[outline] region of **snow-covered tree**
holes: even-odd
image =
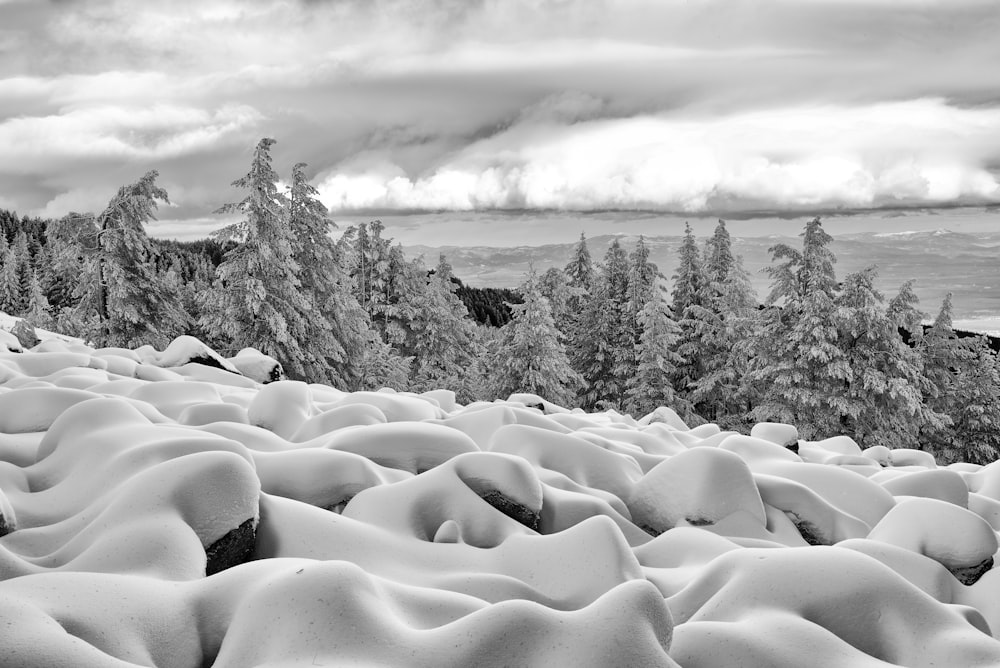
[[[456,286],[452,280],[452,268],[442,253],[434,274],[429,278],[413,304],[414,315],[410,322],[408,348],[414,356],[412,385],[415,390],[422,391],[444,387],[454,389],[460,401],[469,402],[476,381],[470,377],[476,360],[481,353],[473,323],[464,304],[455,294]]]
[[[745,428],[745,413],[750,409],[748,398],[742,394],[743,379],[748,369],[751,352],[749,345],[758,315],[758,303],[750,278],[739,256],[733,256],[727,274],[721,282],[713,280],[708,284],[709,293],[706,299],[706,307],[689,307],[688,316],[695,325],[694,332],[702,362],[701,374],[691,385],[688,397],[694,403],[696,412],[706,419],[729,428]]]
[[[845,410],[844,388],[851,375],[850,365],[839,343],[839,332],[833,321],[836,281],[833,265],[836,259],[827,246],[832,239],[822,228],[818,218],[806,225],[801,252],[782,243],[771,248],[772,258],[779,263],[766,269],[772,278],[772,288],[767,300],[768,307],[761,312],[756,325],[744,393],[754,405],[749,417],[756,421],[775,421],[796,423],[805,438],[835,434],[841,428],[839,417]]]
[[[1000,458],[1000,370],[996,354],[991,350],[984,336],[959,339],[953,329],[953,312],[952,295],[948,293],[933,323],[920,343],[923,356],[925,377],[930,385],[927,402],[930,409],[948,417],[940,423],[925,425],[921,437],[924,447],[932,451],[941,462],[962,461],[985,464]]]
[[[627,325],[629,267],[627,255],[615,238],[605,255],[603,264],[571,334],[570,356],[573,367],[586,381],[579,399],[584,408],[620,409],[624,398],[625,381],[634,370],[634,335]]]
[[[684,236],[678,251],[679,262],[676,272],[672,277],[673,285],[671,292],[672,300],[671,308],[676,317],[681,318],[685,310],[693,304],[698,304],[703,295],[706,279],[700,251],[696,239],[690,225],[686,223]]]
[[[298,276],[303,294],[310,303],[312,316],[307,320],[306,374],[311,380],[329,382],[350,389],[358,380],[362,361],[370,338],[368,317],[352,295],[352,285],[337,244],[329,234],[335,225],[327,216],[327,209],[318,198],[318,192],[308,181],[303,162],[293,166],[291,186],[288,195],[288,211],[292,242],[293,258],[299,269]]]
[[[311,358],[306,349],[312,306],[301,290],[300,269],[294,258],[294,236],[288,221],[287,206],[277,187],[278,177],[272,167],[270,148],[276,142],[266,137],[257,144],[249,172],[232,184],[250,192],[241,202],[224,205],[219,211],[225,213],[241,213],[243,219],[220,230],[216,235],[220,241],[234,240],[235,246],[225,253],[224,260],[218,267],[215,285],[203,298],[201,324],[206,331],[213,333],[227,352],[233,353],[245,347],[253,347],[278,360],[291,375],[302,378],[307,373]]]
[[[555,403],[565,405],[572,403],[581,378],[571,367],[550,311],[548,301],[541,293],[538,276],[532,268],[521,287],[524,303],[511,305],[512,321],[503,327],[492,360],[490,375],[493,380],[493,394],[498,397],[506,397],[515,392],[534,393]]]
[[[88,241],[82,274],[74,292],[77,303],[73,316],[84,336],[98,346],[137,347],[144,344],[162,347],[175,337],[185,332],[189,322],[176,297],[164,284],[155,267],[156,251],[143,226],[153,218],[158,202],[169,202],[166,191],[155,184],[158,174],[155,170],[147,173],[135,183],[123,186],[87,229]]]
[[[563,270],[567,277],[570,286],[586,291],[590,290],[593,284],[595,276],[595,270],[584,233],[581,232],[580,239],[574,247],[570,260]]]
[[[678,268],[673,276],[672,299],[672,312],[680,327],[678,351],[684,361],[676,368],[675,385],[685,397],[689,396],[696,381],[703,376],[705,372],[701,339],[703,335],[701,320],[709,314],[703,311],[706,299],[706,287],[708,283],[697,241],[689,224],[685,224],[685,232],[679,251]]]
[[[937,418],[925,409],[922,387],[923,381],[920,353],[903,342],[894,316],[884,306],[884,298],[873,285],[877,274],[874,266],[845,277],[841,294],[837,298],[833,318],[839,333],[839,344],[849,370],[841,400],[835,404],[840,413],[842,432],[850,435],[863,446],[915,447],[920,429],[929,421]]]
[[[734,268],[736,261],[732,247],[732,241],[724,220],[719,219],[713,235],[709,240],[705,257],[704,268],[706,279],[709,283],[721,283],[725,282]]]
[[[638,314],[638,321],[641,331],[640,338],[635,350],[636,372],[626,383],[625,409],[637,417],[646,414],[661,406],[670,407],[685,419],[692,418],[692,408],[689,402],[679,397],[672,384],[677,365],[684,361],[675,351],[679,334],[679,327],[672,319],[668,307],[659,293],[655,291]]]

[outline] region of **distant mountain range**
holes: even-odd
[[[933,316],[947,292],[952,293],[957,318],[1000,317],[1000,233],[959,233],[944,229],[928,231],[836,235],[831,247],[838,259],[837,272],[840,277],[873,264],[879,266],[879,285],[889,299],[905,280],[916,279],[915,289],[921,300],[921,308]],[[531,265],[541,272],[552,266],[563,267],[568,261],[576,240],[570,238],[566,243],[535,246],[500,247],[478,246],[406,246],[405,251],[412,256],[423,255],[428,263],[436,262],[439,253],[445,253],[458,277],[472,286],[513,287],[519,284]],[[734,236],[734,249],[743,259],[761,299],[768,293],[769,279],[762,269],[770,264],[770,248],[779,242],[798,247],[802,241],[798,237],[779,236],[738,238]],[[668,279],[676,269],[680,236],[645,236],[651,257]],[[593,258],[599,261],[615,237],[629,251],[638,239],[632,235],[602,235],[587,240]]]

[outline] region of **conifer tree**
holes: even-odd
[[[584,233],[581,232],[580,239],[574,247],[571,258],[564,270],[570,286],[586,292],[592,288],[595,275],[595,270]]]
[[[695,334],[698,338],[703,368],[701,375],[691,386],[690,399],[695,404],[695,411],[704,418],[728,428],[740,430],[747,427],[744,416],[751,407],[749,398],[742,394],[743,380],[748,368],[751,351],[749,346],[756,323],[758,302],[749,277],[739,256],[734,256],[727,275],[722,282],[711,281],[707,307],[696,307],[689,310],[696,324]]]
[[[501,329],[499,344],[496,348],[492,363],[493,395],[504,398],[515,392],[534,393],[557,404],[566,405],[571,403],[581,378],[571,367],[553,320],[547,299],[542,296],[537,275],[532,268],[521,287],[524,303],[511,305],[513,313],[512,321]]]
[[[144,344],[163,347],[186,330],[187,320],[175,296],[166,288],[155,268],[156,252],[143,226],[153,218],[158,201],[168,202],[167,192],[155,184],[158,174],[155,170],[147,173],[136,182],[122,187],[110,201],[106,209],[85,228],[90,237],[83,267],[83,274],[74,292],[77,303],[73,316],[83,335],[97,346],[137,347]]]
[[[839,343],[850,371],[841,396],[840,414],[842,430],[864,446],[912,447],[916,445],[918,432],[929,421],[937,418],[924,409],[922,366],[919,352],[907,346],[902,340],[893,314],[883,307],[884,298],[873,285],[877,274],[873,266],[845,278],[842,292],[837,299],[833,318],[839,334]]]
[[[277,359],[292,376],[302,378],[308,371],[310,356],[305,349],[311,305],[300,290],[299,267],[294,259],[294,237],[288,222],[287,207],[276,186],[278,178],[271,165],[270,148],[275,142],[267,137],[256,145],[249,173],[232,183],[235,187],[249,190],[249,194],[239,202],[224,205],[219,211],[225,213],[241,213],[245,218],[215,233],[220,241],[236,241],[235,245],[225,253],[223,262],[218,266],[215,286],[203,297],[201,324],[203,329],[214,334],[231,355],[246,347],[253,347]]]
[[[620,409],[624,398],[625,380],[633,369],[634,340],[624,321],[628,306],[628,257],[616,238],[609,247],[599,274],[595,278],[592,290],[573,333],[571,345],[571,358],[573,367],[585,380],[580,400],[586,409]]]
[[[708,251],[705,258],[705,273],[707,282],[719,284],[725,282],[734,268],[736,260],[732,248],[732,241],[724,220],[719,219],[713,235],[708,242]]]
[[[676,368],[675,385],[685,398],[690,397],[694,383],[705,374],[703,354],[700,346],[702,334],[699,318],[707,314],[701,313],[706,297],[707,279],[705,275],[701,254],[691,227],[686,222],[684,236],[679,251],[679,261],[677,271],[673,276],[672,301],[672,311],[680,327],[678,346],[678,352],[684,361]]]
[[[959,461],[984,464],[1000,459],[1000,371],[996,355],[990,348],[985,338],[980,336],[959,339],[953,329],[953,312],[952,295],[948,293],[933,323],[920,343],[923,355],[925,377],[930,385],[927,398],[928,408],[948,417],[939,423],[924,425],[920,442],[944,463]]]
[[[675,352],[679,335],[679,328],[672,318],[662,296],[655,291],[638,314],[638,321],[641,331],[640,338],[636,348],[636,373],[626,381],[626,394],[625,409],[637,417],[647,414],[662,406],[670,407],[684,419],[691,419],[693,415],[691,404],[677,395],[672,383],[678,365],[684,360]]]
[[[413,386],[418,392],[445,387],[454,389],[460,401],[466,402],[470,400],[475,381],[471,376],[474,369],[474,363],[480,353],[473,323],[468,317],[468,310],[455,294],[456,287],[452,280],[452,268],[442,253],[435,271],[413,304],[414,314],[410,324],[411,335],[408,348],[414,354]]]
[[[17,273],[17,261],[3,234],[0,234],[0,310],[10,315],[17,315],[19,308],[19,301]]]
[[[33,271],[29,278],[29,283],[27,293],[27,299],[28,305],[23,314],[24,319],[28,321],[31,325],[45,329],[50,329],[54,327],[54,322],[51,312],[51,308]]]
[[[289,223],[292,234],[293,259],[298,266],[302,293],[310,303],[312,316],[307,320],[308,359],[307,375],[311,380],[329,382],[349,389],[359,378],[361,364],[370,338],[368,318],[351,293],[351,284],[338,246],[328,232],[337,226],[327,217],[327,209],[319,200],[317,191],[308,181],[304,173],[305,164],[299,163],[293,167],[293,176],[288,198]]]
[[[804,438],[823,437],[838,433],[841,426],[839,417],[845,410],[844,389],[851,373],[849,362],[839,344],[839,332],[833,321],[836,281],[833,265],[836,259],[828,247],[832,238],[823,230],[818,217],[806,225],[801,252],[782,243],[771,248],[772,258],[781,262],[767,269],[773,280],[766,307],[757,322],[743,394],[751,398],[754,407],[749,416],[751,420],[789,422],[797,424]]]

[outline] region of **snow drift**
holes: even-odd
[[[618,414],[569,411],[529,395],[461,407],[447,389],[419,395],[388,391],[352,393],[283,379],[263,386],[240,371],[268,381],[277,367],[253,350],[229,361],[188,337],[163,350],[92,349],[77,341],[48,339],[24,352],[0,352],[0,666],[158,667],[336,665],[433,666],[575,665],[580,666],[886,666],[1000,666],[1000,575],[993,567],[1000,526],[1000,465],[939,467],[925,452],[859,448],[847,437],[801,442],[793,425],[758,425],[749,436],[721,431],[712,424],[688,430],[667,407],[639,420]]]

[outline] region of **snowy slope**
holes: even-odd
[[[78,342],[50,339],[24,353],[0,352],[0,552],[0,666],[232,667],[314,665],[427,666],[819,666],[999,666],[1000,573],[992,568],[1000,525],[1000,465],[939,467],[925,452],[874,447],[863,452],[849,437],[804,443],[791,425],[758,425],[750,435],[721,432],[714,424],[688,429],[666,408],[640,420],[612,413],[569,412],[530,395],[460,407],[446,389],[423,395],[382,392],[354,393],[291,381],[261,385],[229,369],[185,362],[212,357],[201,343],[187,338],[162,351],[93,350]]]

